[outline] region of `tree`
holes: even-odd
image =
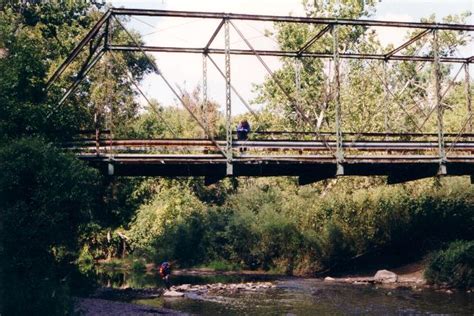
[[[0,282],[3,287],[3,309],[2,314],[36,314],[63,315],[70,307],[68,297],[71,270],[75,269],[70,265],[77,258],[79,226],[90,220],[96,209],[98,176],[97,171],[89,168],[72,156],[39,139],[21,139],[0,145],[0,165],[2,172],[0,179],[0,261],[1,271]]]
[[[52,131],[57,132],[48,136],[65,139],[82,129],[94,128],[94,114],[99,111],[99,127],[104,128],[114,127],[119,135],[123,125],[137,115],[138,105],[134,98],[137,92],[133,88],[132,81],[140,80],[151,68],[145,57],[138,53],[124,53],[113,58],[109,54],[90,72],[89,76],[77,89],[61,107],[57,104],[87,56],[83,51],[79,56],[47,92],[45,88],[47,79],[102,15],[98,9],[104,6],[93,2],[63,2],[53,3],[48,2],[26,5],[6,5],[0,15],[0,48],[5,52],[0,59],[0,70],[2,74],[0,81],[0,130],[2,134],[12,136],[21,134],[28,135],[34,132],[44,135]],[[128,43],[132,41],[116,22],[111,21],[112,34],[116,40]]]
[[[281,82],[285,91],[284,93],[270,77],[261,85],[256,87],[259,94],[257,101],[265,103],[269,109],[281,116],[287,128],[293,128],[313,130],[315,126],[333,129],[334,123],[334,91],[331,87],[332,62],[313,58],[302,57],[298,59],[281,58],[282,68],[275,72],[275,77]],[[375,1],[360,1],[356,0],[345,1],[337,8],[337,0],[325,1],[320,0],[310,1],[305,0],[303,4],[308,16],[319,17],[332,16],[336,15],[341,18],[358,18],[370,15],[375,9]],[[309,24],[275,23],[275,34],[273,34],[281,49],[291,51],[297,51],[315,35],[322,30],[321,26]],[[358,27],[338,29],[339,45],[339,51],[343,52],[359,49],[366,50],[378,44],[373,37],[366,37],[366,28]],[[333,52],[333,46],[332,37],[328,33],[306,50],[309,52]],[[300,76],[301,88],[295,87],[297,63],[301,63],[300,69]],[[371,44],[358,45],[368,38]],[[305,115],[312,123],[309,127]],[[345,86],[344,90],[348,91],[350,87]],[[286,94],[290,95],[291,101],[287,98]]]
[[[84,121],[84,114],[76,108],[61,108],[62,112],[53,120],[46,119],[54,106],[53,98],[46,94],[45,85],[49,72],[63,59],[80,36],[82,36],[92,24],[95,18],[95,6],[89,3],[62,2],[53,4],[48,2],[31,4],[5,5],[0,13],[0,46],[6,53],[0,60],[0,70],[2,74],[0,81],[0,105],[0,128],[3,135],[11,136],[36,132],[44,133],[50,130],[59,129],[66,134]],[[60,93],[59,88],[53,91],[53,96]]]
[[[73,270],[71,266],[77,258],[79,235],[84,232],[81,228],[92,221],[115,226],[117,218],[125,222],[129,220],[129,215],[111,211],[114,220],[106,220],[94,212],[99,201],[98,172],[88,168],[71,155],[65,154],[47,142],[68,139],[80,129],[93,127],[95,108],[101,95],[94,91],[94,85],[88,80],[77,89],[79,97],[75,95],[59,108],[57,103],[86,56],[82,54],[50,89],[46,91],[46,80],[101,16],[101,4],[94,2],[68,2],[32,2],[1,4],[0,21],[0,163],[2,169],[0,180],[0,215],[1,269],[2,299],[5,314],[66,314],[69,308],[68,288]],[[134,99],[135,94],[130,81],[142,79],[149,66],[140,55],[126,53],[115,60],[105,59],[89,74],[91,80],[123,91],[114,94],[108,107],[119,112],[115,117],[114,127],[125,123],[137,115],[138,104]],[[123,31],[115,27],[114,32],[117,37],[126,35]],[[42,135],[42,138],[22,138],[33,134]],[[103,71],[106,67],[113,72],[109,77]],[[108,209],[116,207],[116,203],[108,203]],[[110,194],[111,198],[118,200],[114,194]],[[134,65],[129,70],[125,65]]]
[[[399,132],[437,132],[437,125],[435,88],[433,79],[434,63],[428,62],[400,61],[402,62],[391,62],[387,68],[387,74],[389,78],[387,84],[392,92],[388,97],[388,110],[389,130]],[[444,112],[449,116],[463,117],[460,121],[465,121],[465,109],[454,102],[455,96],[462,97],[463,93],[459,94],[459,83],[453,84],[453,88],[449,89],[451,80],[455,80],[455,73],[460,65],[441,63],[440,68],[440,81],[442,98],[441,103]],[[438,37],[439,57],[456,57],[457,49],[465,45],[471,37],[468,33],[445,30],[439,30]],[[418,55],[428,57],[434,56],[433,34],[429,33],[405,49],[404,55]],[[443,18],[443,23],[465,24],[471,13],[465,12],[458,15],[450,15]],[[445,131],[459,131],[460,129],[455,129],[456,122],[448,119],[445,125]],[[419,30],[407,32],[404,40],[409,40],[418,34]],[[432,23],[436,21],[435,16],[431,16],[421,19],[421,22]],[[379,76],[383,76],[380,69]]]
[[[409,132],[436,132],[437,124],[436,115],[431,115],[434,111],[433,63],[406,61],[385,63],[378,61],[340,59],[340,93],[342,113],[342,131],[347,132],[382,132],[386,131]],[[286,129],[335,131],[335,86],[332,60],[302,57],[295,59],[281,58],[282,67],[274,72],[284,91],[269,76],[262,85],[255,87],[259,93],[257,101],[265,104],[264,112],[271,113],[279,127]],[[338,8],[339,1],[328,1],[317,0],[303,2],[308,16],[349,18],[354,19],[370,16],[375,10],[376,1],[342,1]],[[342,53],[386,53],[395,47],[382,48],[374,30],[366,27],[339,27],[335,29],[338,35],[339,43],[338,51]],[[276,23],[274,37],[282,50],[297,51],[324,27],[310,24]],[[442,30],[438,33],[439,51],[440,56],[447,57],[455,56],[457,47],[465,45],[470,36],[465,32]],[[406,48],[403,54],[409,55],[434,56],[432,34],[426,34],[423,38]],[[310,52],[325,52],[330,53],[334,50],[331,30],[306,49]],[[444,91],[453,75],[453,65],[443,63],[440,67],[442,91]],[[443,21],[447,23],[465,23],[469,13],[444,17]],[[442,101],[443,109],[454,109],[448,94]],[[407,32],[406,40],[413,38],[420,30]],[[436,17],[430,16],[421,22],[434,22]],[[300,88],[296,87],[299,73]]]

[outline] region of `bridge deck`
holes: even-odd
[[[219,179],[226,176],[227,160],[211,140],[204,139],[157,139],[153,140],[83,140],[64,144],[64,147],[76,153],[79,158],[104,171],[110,173],[111,167],[114,175],[131,176],[164,176],[168,177],[189,176],[202,176]],[[299,176],[302,183],[311,182],[336,176],[337,161],[334,155],[336,143],[330,139],[325,141],[305,140],[266,140],[234,141],[232,163],[234,176]],[[354,140],[343,143],[345,155],[343,161],[344,175],[370,176],[387,175],[392,183],[414,179],[434,176],[438,174],[441,161],[438,155],[438,142],[428,140]],[[444,163],[447,175],[474,175],[474,141],[465,139],[458,141],[446,141],[446,155]],[[216,141],[217,145],[224,146],[225,141]]]

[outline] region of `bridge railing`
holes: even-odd
[[[203,159],[226,160],[215,145],[225,146],[226,140],[215,139],[215,143],[208,139],[112,139],[107,131],[91,135],[83,134],[80,138],[61,144],[64,148],[73,152],[83,159],[134,159],[138,160],[157,159]],[[234,160],[290,159],[299,160],[315,159],[320,160],[333,160],[337,146],[335,133],[328,133],[282,132],[261,132],[251,134],[248,140],[234,140],[232,150]],[[435,161],[439,159],[437,134],[405,133],[344,133],[343,142],[344,159],[348,161],[367,160],[382,160]],[[474,134],[445,134],[446,158],[453,161],[474,160]]]

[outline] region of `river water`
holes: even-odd
[[[212,315],[347,315],[436,315],[442,314],[463,315],[474,315],[474,294],[459,291],[452,294],[441,293],[430,289],[422,289],[416,290],[405,288],[392,289],[380,288],[374,285],[356,285],[332,283],[325,282],[320,279],[288,277],[253,275],[233,275],[193,276],[180,275],[171,277],[174,285],[184,284],[235,283],[254,281],[272,281],[276,286],[275,288],[256,292],[243,292],[201,296],[189,294],[183,298],[160,298],[136,300],[132,303],[168,308],[193,314]],[[155,275],[146,274],[138,275],[118,273],[101,277],[103,284],[113,287],[123,287],[124,285],[136,288],[163,287],[160,278]]]

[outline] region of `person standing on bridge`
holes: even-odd
[[[248,135],[250,131],[250,125],[246,119],[244,119],[238,124],[237,129],[237,136],[238,140],[248,140]]]

